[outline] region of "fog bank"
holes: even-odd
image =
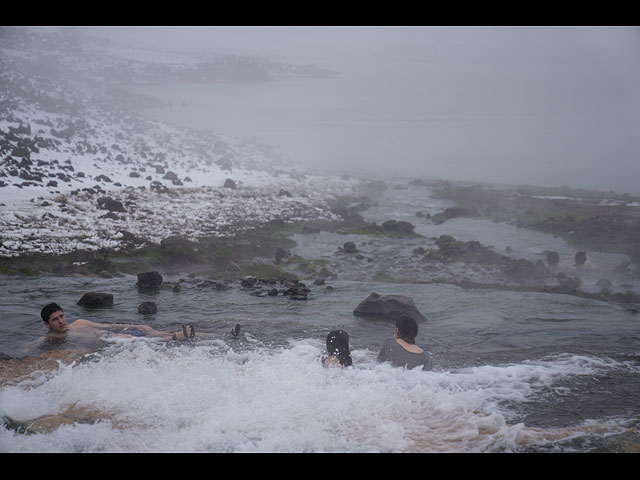
[[[164,50],[262,56],[271,60],[312,65],[341,72],[337,79],[312,80],[308,90],[301,89],[292,94],[286,109],[266,90],[241,96],[236,109],[229,103],[225,121],[216,118],[211,126],[221,133],[244,135],[282,146],[284,152],[302,165],[331,170],[440,177],[463,180],[582,187],[640,194],[636,179],[640,177],[640,29],[633,27],[292,27],[125,27],[83,29],[87,32],[131,44]],[[182,123],[209,128],[200,117],[175,119]],[[253,111],[247,99],[256,94]],[[328,82],[321,87],[312,82]]]

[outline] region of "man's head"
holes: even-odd
[[[44,306],[41,312],[42,321],[49,327],[50,332],[61,333],[66,332],[68,327],[66,321],[66,317],[61,307],[57,304],[52,302]]]

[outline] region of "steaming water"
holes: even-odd
[[[639,316],[620,306],[571,296],[458,288],[450,285],[391,284],[337,280],[327,282],[334,289],[312,285],[308,301],[254,296],[236,284],[224,292],[203,287],[185,275],[165,275],[165,283],[182,282],[179,293],[167,287],[155,293],[138,292],[135,275],[112,278],[0,278],[2,297],[0,351],[15,357],[40,354],[53,349],[90,348],[76,363],[4,381],[0,387],[0,408],[16,420],[41,422],[53,418],[54,424],[37,435],[23,435],[0,428],[0,452],[146,452],[169,451],[204,452],[425,452],[638,451],[640,440],[637,432],[640,398]],[[387,322],[353,317],[352,309],[372,292],[409,295],[429,320],[421,325],[417,343],[431,352],[435,364],[432,372],[401,370],[374,361],[379,347],[394,328]],[[98,322],[145,323],[163,331],[177,331],[182,323],[193,322],[201,335],[193,345],[178,345],[151,338],[125,339],[107,335],[90,338],[70,335],[64,343],[53,345],[41,342],[44,328],[38,314],[42,305],[53,299],[63,305],[70,320],[84,317]],[[325,335],[336,327],[350,332],[354,368],[325,370],[320,363]],[[485,235],[514,243],[514,249],[547,248],[558,239],[488,223]],[[418,196],[424,209],[441,207],[422,193],[390,189],[378,207],[366,213],[376,220],[401,213],[408,194]],[[114,308],[88,311],[75,305],[87,290],[114,293]],[[460,221],[454,228],[472,237],[483,231],[475,221]],[[149,316],[136,313],[138,304],[149,299],[158,303],[158,314]],[[308,253],[314,251],[312,235],[298,247]],[[240,338],[228,334],[236,323],[243,325]],[[322,256],[322,246],[317,239],[315,253]],[[418,203],[411,201],[411,214]]]

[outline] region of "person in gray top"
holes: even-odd
[[[415,338],[418,332],[418,327],[417,323],[413,318],[406,316],[400,316],[396,321],[396,330],[393,338],[389,338],[385,340],[377,357],[378,362],[385,362],[389,361],[394,366],[412,369],[422,365],[422,370],[432,370],[432,362],[430,354],[415,344]]]

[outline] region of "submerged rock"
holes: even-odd
[[[409,297],[401,295],[380,295],[376,293],[372,293],[353,310],[354,315],[362,317],[382,318],[392,320],[396,319],[402,315],[406,315],[414,319],[418,323],[427,321],[427,319],[416,307],[413,300]]]

